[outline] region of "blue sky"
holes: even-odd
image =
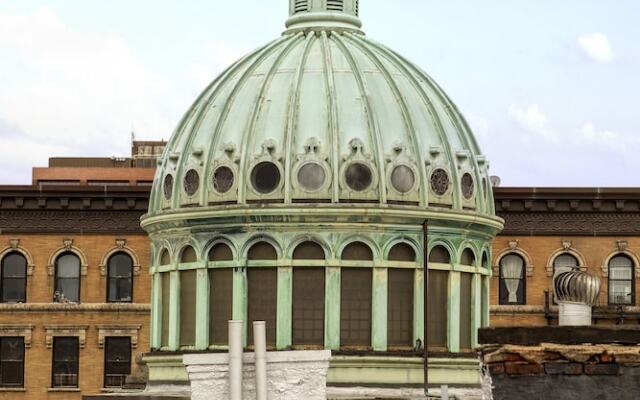
[[[365,33],[410,58],[438,81],[466,115],[491,163],[492,172],[508,186],[640,186],[640,122],[638,109],[640,88],[639,1],[630,0],[535,0],[363,0],[361,9]],[[139,138],[168,138],[180,117],[200,91],[223,68],[248,51],[280,35],[287,15],[287,0],[246,0],[242,2],[215,0],[0,0],[0,183],[29,183],[32,166],[46,166],[48,156],[127,156],[132,128]]]

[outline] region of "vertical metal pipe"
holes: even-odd
[[[266,321],[253,321],[255,356],[255,365],[256,387],[257,400],[267,400],[267,376],[266,353]]]
[[[242,381],[243,359],[243,321],[233,320],[229,322],[229,388],[230,400],[242,400]]]
[[[424,277],[423,281],[424,285],[423,291],[424,293],[423,307],[424,311],[424,336],[423,340],[424,354],[424,393],[425,397],[428,397],[428,384],[429,386],[428,371],[428,328],[429,321],[428,314],[428,293],[429,284],[428,261],[429,254],[428,249],[428,220],[424,220],[423,229],[424,251],[423,249],[424,259],[423,265],[424,271],[423,273]]]

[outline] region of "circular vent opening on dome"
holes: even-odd
[[[372,173],[369,167],[362,163],[353,163],[346,169],[345,174],[345,179],[347,184],[352,190],[357,191],[363,191],[367,189],[371,186],[373,178]]]
[[[394,168],[391,174],[391,182],[395,190],[403,194],[410,192],[414,188],[415,184],[415,175],[412,169],[405,165],[399,165]]]
[[[232,187],[234,183],[234,176],[233,172],[230,168],[225,166],[221,166],[215,170],[212,178],[214,190],[219,193],[223,194],[229,191]]]
[[[326,174],[324,168],[319,164],[315,162],[308,162],[301,167],[298,172],[297,177],[299,184],[303,187],[308,191],[316,191],[320,189],[325,183],[326,179]]]
[[[445,170],[440,168],[435,170],[432,174],[430,179],[431,187],[434,193],[440,196],[444,195],[448,190],[450,181],[448,174]]]
[[[170,175],[166,175],[164,180],[163,187],[163,191],[165,199],[167,200],[171,199],[172,195],[173,187],[173,176],[169,174]]]
[[[267,194],[272,192],[280,185],[281,175],[279,169],[273,162],[261,162],[254,167],[251,173],[251,182],[256,191],[263,194]]]
[[[473,178],[470,173],[465,173],[462,178],[461,183],[462,193],[464,197],[468,200],[472,198],[474,194],[474,182]]]
[[[184,180],[184,189],[188,196],[192,196],[198,191],[199,187],[199,175],[197,171],[191,168],[186,174]]]

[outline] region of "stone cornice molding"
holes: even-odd
[[[135,349],[136,347],[137,349],[139,332],[142,326],[143,325],[125,325],[112,324],[108,325],[97,325],[98,333],[98,342],[99,348],[104,348],[105,338],[108,337],[131,337],[131,347]]]
[[[82,350],[85,346],[86,342],[86,331],[89,327],[85,325],[73,325],[55,324],[50,325],[46,325],[44,326],[46,334],[46,348],[52,348],[53,342],[53,338],[61,336],[67,337],[69,336],[74,337],[78,337],[79,341],[79,345]]]
[[[34,325],[8,324],[0,324],[0,337],[24,337],[24,343],[26,348],[31,348],[32,340],[32,332],[34,328]]]

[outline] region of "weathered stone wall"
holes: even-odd
[[[270,398],[282,400],[326,400],[326,379],[331,355],[331,351],[289,351],[285,352],[267,352],[267,374],[268,394]],[[191,384],[191,400],[209,400],[214,392],[219,399],[229,398],[229,381],[228,354],[195,354],[183,356]],[[256,397],[254,357],[254,353],[245,353],[243,361],[243,398],[250,399]]]

